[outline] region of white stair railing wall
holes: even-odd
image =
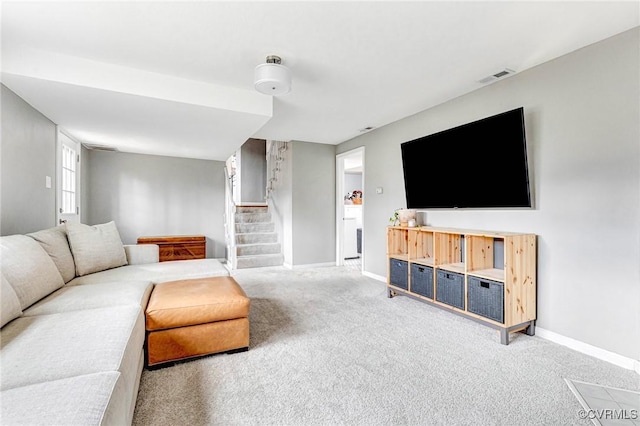
[[[290,149],[290,142],[270,140],[268,139],[266,148],[267,156],[267,174],[266,201],[275,225],[275,230],[278,236],[278,240],[281,244],[283,257],[288,244],[285,235],[284,226],[286,211],[286,200],[291,194],[280,193],[284,188],[285,192],[290,190],[286,184],[283,179],[290,179],[290,176],[285,176],[288,170],[291,166],[286,163],[292,161],[288,157]],[[281,204],[285,201],[285,205]]]
[[[281,166],[284,159],[284,155],[288,148],[288,142],[281,141],[267,140],[267,163],[268,171],[266,191],[266,200],[269,200],[278,180],[278,176],[281,170]]]
[[[226,166],[224,167],[225,173],[225,220],[225,236],[226,242],[227,260],[229,267],[233,270],[237,268],[237,261],[235,227],[235,219],[236,207],[233,195],[233,181],[235,177],[234,174],[231,174]]]

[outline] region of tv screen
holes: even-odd
[[[401,145],[407,208],[418,209],[457,208],[512,208],[531,207],[525,135],[524,112],[522,107],[400,144]]]

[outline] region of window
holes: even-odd
[[[66,223],[80,223],[81,184],[80,178],[81,172],[81,144],[59,130],[58,135],[56,167],[56,208],[57,220],[59,224]]]
[[[67,214],[76,214],[76,180],[77,152],[66,145],[63,145],[62,150],[62,202],[60,208],[61,209],[60,213]]]

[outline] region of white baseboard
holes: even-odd
[[[254,207],[252,206],[261,207],[266,207],[267,205],[267,203],[263,201],[259,201],[261,202],[244,202],[237,204],[236,203],[236,207]]]
[[[567,347],[582,353],[627,369],[632,370],[639,374],[640,374],[640,360],[635,360],[577,340],[556,333],[536,326],[535,330],[535,334],[540,337]]]
[[[633,371],[640,375],[640,360],[635,360],[603,349],[559,334],[539,327],[535,327],[535,334],[540,337],[596,358]],[[362,271],[363,275],[379,281],[386,282],[388,278],[366,271]]]
[[[248,268],[232,269],[228,268],[231,274],[241,274],[251,272],[255,273],[256,272],[265,271],[282,270],[284,266],[285,265],[276,265],[272,266],[252,267]]]
[[[329,262],[325,263],[306,264],[298,265],[292,265],[288,263],[283,263],[283,266],[287,268],[288,269],[297,269],[312,268],[323,267],[336,266],[336,262]]]
[[[387,279],[386,277],[371,273],[372,272],[363,271],[362,274],[363,275],[376,280],[386,283]]]

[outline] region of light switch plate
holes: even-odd
[[[45,187],[50,189],[52,187],[52,183],[51,178],[50,176],[46,176],[45,179]]]
[[[382,194],[383,192],[383,188],[381,187],[377,187],[376,190],[376,194]]]

